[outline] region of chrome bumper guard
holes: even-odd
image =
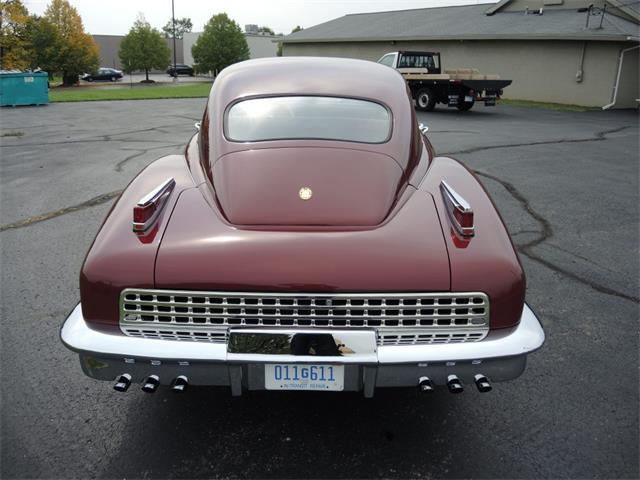
[[[264,390],[264,363],[288,363],[345,364],[345,391],[363,391],[369,398],[377,387],[416,387],[421,377],[429,377],[434,385],[446,385],[450,375],[454,375],[464,382],[473,383],[476,375],[481,374],[496,382],[517,378],[525,369],[527,355],[543,346],[545,335],[540,323],[530,308],[525,304],[519,325],[507,332],[495,331],[479,342],[420,345],[377,346],[375,329],[343,329],[231,328],[227,344],[140,338],[108,334],[89,328],[82,315],[79,303],[64,322],[60,337],[66,347],[79,354],[82,368],[86,375],[95,379],[112,381],[123,373],[130,374],[133,382],[141,382],[150,375],[157,375],[161,384],[170,384],[177,376],[187,376],[191,385],[231,386],[232,395],[240,395],[243,389]]]

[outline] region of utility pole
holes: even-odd
[[[177,56],[176,47],[176,34],[175,17],[174,0],[172,0],[172,15],[173,37],[173,57],[174,63],[173,61],[174,67],[173,72],[174,76],[173,81],[175,82],[178,80],[176,54]]]
[[[4,69],[3,68],[4,62],[3,64],[4,57],[4,53],[5,47],[3,46],[5,45],[0,45],[0,70]],[[5,8],[0,7],[0,29],[2,28],[4,16],[5,16],[4,9]],[[4,40],[3,43],[4,44]]]

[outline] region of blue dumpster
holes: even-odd
[[[48,76],[46,72],[0,72],[0,106],[35,105],[39,105],[48,104]]]

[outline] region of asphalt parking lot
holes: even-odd
[[[68,311],[79,301],[78,272],[87,249],[115,197],[142,167],[162,155],[181,152],[204,108],[205,99],[55,104],[44,107],[1,109],[0,229],[2,298],[1,361],[1,478],[165,478],[170,477],[287,478],[639,478],[638,324],[639,141],[637,112],[564,112],[503,106],[461,112],[441,109],[418,117],[430,127],[430,138],[440,154],[450,153],[475,169],[493,197],[517,243],[528,278],[527,299],[543,321],[548,339],[543,349],[531,356],[525,374],[516,381],[496,385],[489,395],[470,389],[455,397],[443,389],[426,398],[410,390],[379,391],[370,401],[357,394],[255,393],[232,399],[227,389],[195,388],[180,397],[163,390],[148,396],[135,387],[125,394],[114,393],[111,385],[84,378],[76,356],[62,347],[57,332]]]

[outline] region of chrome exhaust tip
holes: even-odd
[[[433,384],[429,377],[424,376],[419,378],[418,388],[419,392],[424,393],[432,393],[434,390]]]
[[[157,375],[150,375],[145,379],[143,383],[142,390],[147,393],[154,393],[157,389],[160,383],[159,378]]]
[[[125,373],[117,377],[115,385],[113,386],[114,390],[118,391],[119,392],[126,392],[130,386],[131,384],[131,375],[127,373]]]
[[[481,374],[477,374],[474,378],[475,383],[477,388],[480,392],[484,393],[488,392],[492,390],[492,387],[487,377]]]
[[[456,375],[449,375],[447,379],[447,386],[450,392],[453,393],[460,393],[464,391],[464,388],[461,381],[460,380]]]
[[[177,377],[176,377],[172,383],[171,391],[175,393],[183,393],[187,388],[189,384],[188,383],[188,379],[185,375],[181,375]]]

